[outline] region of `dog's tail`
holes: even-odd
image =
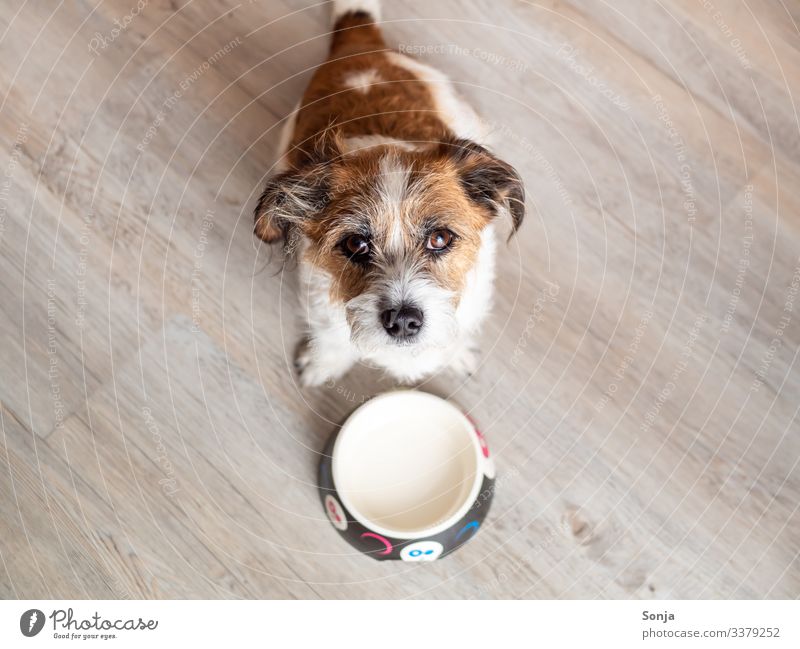
[[[380,29],[376,24],[380,19],[380,0],[333,0],[333,36],[331,46],[331,55],[342,56],[363,52],[381,50],[386,48]]]

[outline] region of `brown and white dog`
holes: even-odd
[[[298,258],[308,333],[294,359],[303,385],[314,386],[343,375],[357,360],[379,365],[400,381],[413,382],[446,367],[468,373],[475,369],[478,358],[474,340],[491,304],[495,248],[495,219],[509,215],[515,232],[524,217],[524,189],[516,170],[482,147],[485,136],[483,124],[472,109],[460,99],[443,73],[386,47],[378,26],[378,0],[334,0],[333,37],[328,60],[317,69],[297,109],[287,121],[278,170],[269,180],[255,210],[255,234],[266,242],[285,241]]]

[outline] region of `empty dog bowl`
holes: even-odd
[[[495,468],[483,436],[471,420],[451,403],[428,393],[403,389],[377,396],[356,409],[327,443],[319,467],[319,489],[324,509],[331,523],[348,542],[360,551],[378,560],[431,561],[446,555],[465,543],[477,532],[489,509],[494,489]]]

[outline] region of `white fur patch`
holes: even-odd
[[[347,13],[352,12],[363,11],[368,13],[373,17],[376,22],[381,18],[381,9],[379,0],[334,0],[333,5],[333,22],[335,23],[338,18]]]
[[[396,210],[402,202],[405,196],[408,184],[410,169],[401,165],[394,155],[389,154],[383,157],[380,162],[380,182],[378,190],[382,203]]]
[[[376,69],[371,69],[367,70],[354,72],[346,76],[343,81],[345,87],[351,88],[363,94],[367,94],[373,85],[381,82],[382,78]]]
[[[495,226],[491,222],[484,229],[481,235],[481,244],[474,267],[467,274],[465,284],[456,313],[456,318],[460,328],[464,332],[470,334],[476,334],[491,307],[492,302],[496,247]]]
[[[422,150],[427,145],[414,143],[380,135],[364,135],[362,136],[356,136],[348,137],[343,140],[343,145],[347,153],[360,151],[360,150],[377,146],[393,146],[408,151]]]
[[[391,251],[398,251],[402,250],[403,236],[401,206],[406,196],[410,169],[404,167],[399,164],[394,156],[390,154],[382,158],[380,164],[380,182],[377,188],[378,198],[382,211],[390,215],[392,222],[387,247]]]

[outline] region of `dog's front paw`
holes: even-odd
[[[450,368],[456,373],[463,376],[472,376],[477,370],[480,363],[480,352],[476,346],[469,345],[463,348],[455,355],[450,363]]]
[[[299,342],[295,351],[294,362],[294,366],[298,376],[299,383],[304,387],[315,387],[323,384],[328,379],[320,363],[316,362],[312,343],[309,338],[304,338]]]
[[[310,338],[305,338],[299,343],[295,352],[294,363],[300,384],[304,387],[317,387],[331,380],[337,379],[349,369],[353,360],[339,350],[321,350]]]

